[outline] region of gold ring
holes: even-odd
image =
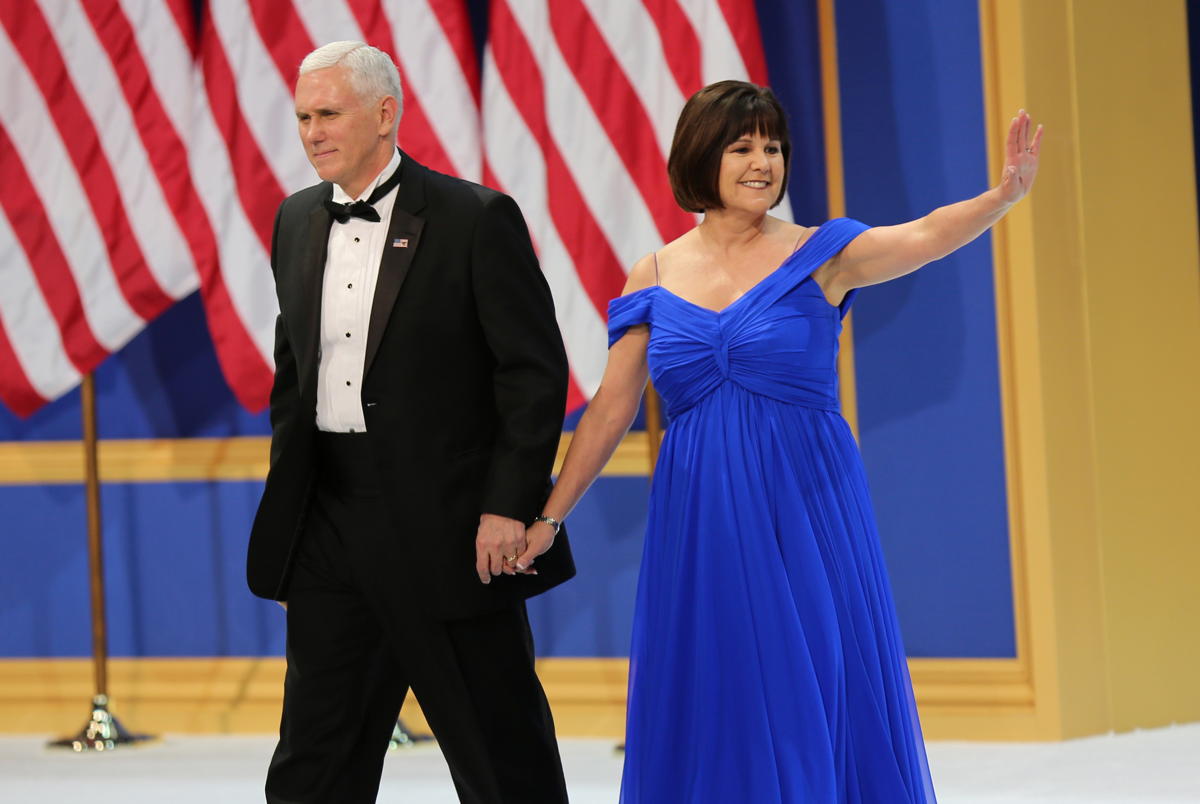
[[[519,556],[519,553],[513,555],[510,557],[505,556],[504,560],[508,563],[514,563]]]

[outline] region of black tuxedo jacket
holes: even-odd
[[[377,569],[435,618],[477,615],[538,593],[571,577],[575,570],[564,532],[536,563],[537,576],[499,576],[484,586],[475,571],[475,538],[481,512],[530,522],[546,499],[565,406],[568,369],[549,289],[539,268],[522,215],[512,199],[493,190],[431,171],[402,153],[401,175],[371,309],[361,396],[376,471],[388,503],[395,534],[395,556]],[[280,311],[276,326],[276,374],[270,401],[272,432],[270,469],[250,537],[247,566],[248,585],[256,595],[286,601],[290,561],[303,526],[316,473],[315,422],[322,284],[331,217],[322,204],[332,193],[332,184],[322,183],[293,194],[279,206],[270,256]]]

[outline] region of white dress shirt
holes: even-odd
[[[331,432],[353,433],[366,432],[361,396],[370,313],[388,228],[398,188],[394,188],[373,205],[380,217],[380,222],[371,222],[353,216],[344,223],[333,221],[330,229],[322,290],[316,423],[319,430]],[[361,193],[359,199],[366,201],[377,186],[399,169],[400,155],[397,149],[387,165]],[[355,202],[335,183],[333,190],[333,202],[344,203]]]

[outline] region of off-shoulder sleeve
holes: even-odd
[[[650,322],[652,295],[649,291],[654,288],[651,286],[613,299],[608,306],[608,316],[609,348],[621,338],[629,328],[636,325]]]
[[[867,224],[857,220],[843,217],[830,221],[826,226],[832,226],[831,235],[836,238],[836,247],[835,254],[839,253],[863,232],[870,228]],[[860,289],[855,288],[847,292],[838,307],[840,318],[844,319],[849,312],[852,304]]]

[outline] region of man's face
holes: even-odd
[[[339,65],[302,74],[296,83],[295,106],[299,132],[307,157],[321,179],[338,184],[350,197],[355,198],[384,166],[391,155],[391,133],[395,119],[396,101],[388,96],[372,102],[363,100],[354,90],[347,70]]]

